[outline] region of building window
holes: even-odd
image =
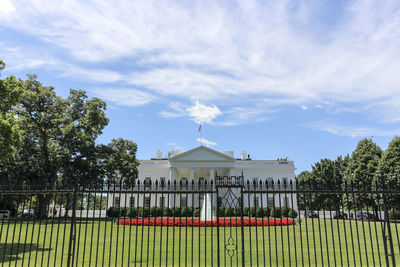
[[[273,178],[272,177],[268,177],[267,180],[268,188],[272,188],[273,186]]]
[[[130,206],[131,208],[135,207],[135,197],[132,197],[131,195],[130,200]]]
[[[256,197],[255,195],[254,200],[254,207],[259,207],[259,197]]]
[[[184,197],[182,196],[180,200],[180,206],[182,207],[186,207],[187,205],[187,197],[186,196]]]
[[[188,182],[187,178],[186,177],[182,177],[181,179],[181,183],[183,188],[187,188]]]
[[[268,195],[267,198],[267,207],[274,207],[275,203],[274,195]]]
[[[150,196],[145,196],[144,199],[144,207],[150,207],[150,200],[151,202]]]
[[[114,207],[119,207],[120,205],[120,197],[115,197],[114,200]]]
[[[258,185],[258,177],[253,177],[252,179],[252,183],[254,187],[257,187]]]
[[[199,181],[200,187],[204,187],[205,183],[205,181],[204,177],[199,177]]]
[[[160,185],[161,187],[165,187],[166,183],[166,177],[160,177]]]
[[[166,197],[162,196],[159,198],[159,207],[163,208],[164,206],[165,208],[165,198]]]
[[[144,181],[144,185],[145,189],[148,188],[150,188],[151,184],[151,178],[150,177],[146,177]]]
[[[286,189],[288,185],[288,179],[289,178],[286,177],[282,178],[283,189],[284,187]]]

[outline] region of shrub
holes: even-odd
[[[221,217],[225,217],[225,213],[226,209],[223,207],[219,207],[218,212],[218,216]]]
[[[195,208],[193,212],[193,216],[195,217],[199,217],[200,215],[200,209],[199,208]]]
[[[143,217],[143,210],[146,209],[142,207],[138,207],[137,210],[137,216],[139,217]]]
[[[393,211],[389,211],[389,218],[392,220],[396,220],[400,219],[400,210],[391,210]]]
[[[163,216],[172,217],[173,215],[173,210],[171,208],[165,207],[167,208],[164,208],[163,212]]]
[[[256,217],[259,217],[260,218],[264,217],[264,209],[260,207],[257,207],[256,210]]]
[[[131,218],[132,218],[136,217],[138,213],[137,214],[137,209],[135,208],[130,208],[128,211],[127,216]]]
[[[153,207],[150,209],[150,213],[152,217],[156,217],[159,216],[159,212],[158,214],[159,210],[158,212],[158,207]]]
[[[268,217],[271,216],[271,208],[270,207],[266,207],[265,209],[264,207],[264,216]]]
[[[284,217],[288,217],[289,213],[291,209],[288,207],[282,207],[281,210],[281,215]]]
[[[191,207],[182,207],[181,210],[181,216],[184,217],[191,217],[193,214],[193,208]]]
[[[181,215],[181,208],[179,207],[174,207],[173,210],[173,216],[178,217],[182,216]]]
[[[277,207],[273,207],[271,210],[271,216],[275,218],[280,218],[282,214],[281,209],[282,208]]]
[[[226,207],[225,210],[225,215],[226,217],[230,217],[234,216],[234,208],[230,207]]]
[[[164,208],[160,207],[157,207],[157,212],[158,216],[161,216],[159,217],[163,216],[163,212]]]
[[[236,207],[235,210],[235,215],[237,216],[241,216],[241,207]]]
[[[115,217],[114,211],[114,207],[110,207],[107,211],[106,213],[107,217]]]
[[[126,217],[128,212],[126,207],[110,207],[107,211],[106,213],[107,217]]]
[[[142,217],[149,217],[150,215],[150,209],[148,208],[143,208],[142,211]]]
[[[255,217],[256,215],[256,208],[255,207],[251,207],[249,210],[250,216]]]
[[[243,211],[243,215],[245,216],[249,216],[249,207],[244,207]]]
[[[296,218],[298,215],[297,211],[293,209],[292,208],[289,212],[289,214],[288,214],[290,218]]]

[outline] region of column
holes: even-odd
[[[210,168],[210,175],[209,173],[210,179],[210,185],[211,183],[212,181],[213,183],[213,188],[215,185],[215,172],[214,168]],[[215,194],[216,195],[212,195],[211,200],[211,206],[214,207],[216,206],[217,202],[217,195]]]
[[[194,169],[192,166],[190,169],[190,173],[188,189],[192,189],[192,183],[194,180]],[[192,198],[194,197],[190,194],[188,194],[188,201],[187,199],[188,203],[188,207],[192,207],[193,205]]]
[[[210,184],[212,180],[215,184],[215,173],[214,168],[210,168]]]
[[[189,179],[190,186],[191,184],[194,179],[194,169],[192,166],[190,169],[190,181]]]
[[[170,167],[170,185],[171,191],[174,190],[175,190],[174,185],[174,167]],[[174,207],[174,194],[171,193],[170,196],[170,201],[169,205],[170,207]]]

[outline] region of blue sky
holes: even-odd
[[[400,134],[400,1],[394,1],[177,1],[100,1],[0,0],[0,57],[8,65],[2,77],[12,74],[24,79],[26,73],[36,73],[43,84],[53,85],[60,96],[67,96],[70,88],[86,90],[91,97],[96,96],[107,102],[110,122],[99,141],[107,144],[112,138],[121,137],[133,140],[138,143],[138,159],[153,158],[158,149],[165,154],[172,149],[191,149],[199,144],[198,124],[202,122],[203,143],[217,150],[234,150],[238,158],[244,149],[255,159],[275,159],[287,156],[294,161],[299,172],[310,168],[312,164],[322,158],[335,158],[352,152],[361,138],[370,137],[385,150],[392,137]]]

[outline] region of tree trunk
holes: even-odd
[[[48,207],[50,203],[49,203],[51,198],[51,194],[39,194],[38,197],[39,204],[38,211],[38,217],[39,219],[43,219],[47,218],[48,212]]]

